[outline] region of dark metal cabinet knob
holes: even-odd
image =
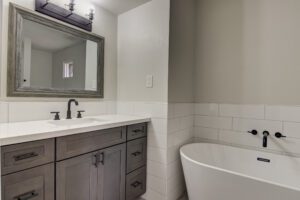
[[[247,132],[250,133],[253,135],[257,135],[258,133],[258,131],[256,130],[252,130]]]
[[[276,138],[285,138],[288,137],[279,132],[276,132],[275,135]]]

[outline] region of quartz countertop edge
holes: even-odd
[[[74,121],[68,121],[64,120],[58,121],[51,120],[31,121],[26,122],[4,123],[0,124],[0,146],[10,145],[15,144],[34,141],[53,138],[76,134],[93,131],[113,128],[135,124],[150,122],[151,118],[147,116],[139,117],[140,116],[122,115],[100,115],[98,116],[93,116],[87,117],[80,119],[73,119]],[[65,122],[74,122],[79,124],[58,125],[54,123],[56,123]],[[82,121],[87,119],[92,121],[88,123],[81,123]]]

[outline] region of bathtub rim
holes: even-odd
[[[242,173],[236,172],[222,168],[210,165],[194,160],[190,158],[186,155],[184,154],[183,149],[184,147],[199,144],[211,144],[220,146],[231,147],[237,149],[243,149],[251,151],[258,151],[256,150],[251,150],[244,148],[236,147],[228,145],[218,144],[218,143],[198,142],[199,143],[195,143],[187,144],[185,145],[180,148],[180,156],[193,163],[204,167],[216,170],[223,172],[250,179],[261,182],[266,183],[280,187],[287,188],[285,189],[293,190],[297,192],[300,192],[300,188],[295,187],[270,181],[268,180],[252,176],[247,175]],[[293,156],[290,156],[285,155],[283,156],[291,157]],[[269,152],[264,152],[267,153]],[[268,153],[271,154],[273,153]]]

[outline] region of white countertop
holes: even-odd
[[[0,124],[0,146],[32,141],[51,138],[58,137],[75,134],[92,131],[106,129],[128,125],[141,123],[148,122],[151,120],[149,117],[142,117],[123,115],[102,115],[98,116],[93,116],[80,119],[65,120],[65,119],[58,121],[51,120],[35,121],[24,122],[10,123],[6,123]]]

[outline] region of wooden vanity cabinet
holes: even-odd
[[[122,144],[91,153],[58,162],[56,167],[57,200],[125,200],[125,166],[126,144]]]
[[[143,123],[128,126],[90,132],[51,139],[31,142],[1,147],[2,165],[1,173],[2,177],[2,200],[134,200],[146,192],[146,185],[147,123]]]

